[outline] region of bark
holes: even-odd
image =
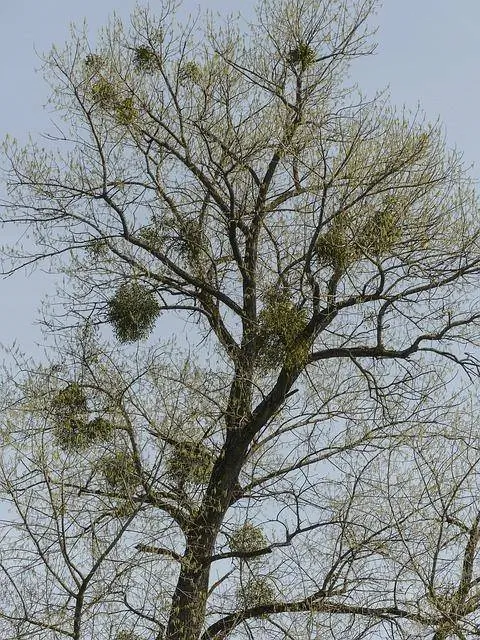
[[[180,574],[172,601],[171,613],[166,631],[165,640],[194,640],[200,636],[203,626],[208,591],[209,571],[210,565],[203,562],[197,549],[193,548],[188,550],[184,557]]]
[[[186,534],[187,540],[186,550],[181,565],[180,574],[172,601],[172,606],[164,640],[195,640],[200,637],[203,629],[208,592],[210,567],[216,539],[226,512],[230,505],[234,491],[238,485],[238,477],[246,456],[250,440],[245,430],[229,430],[223,452],[213,470],[209,485],[197,516]]]

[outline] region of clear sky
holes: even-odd
[[[444,124],[449,144],[462,151],[467,162],[476,164],[473,169],[474,177],[480,177],[480,128],[478,121],[480,95],[478,66],[480,61],[480,0],[386,0],[377,15],[377,54],[355,66],[354,78],[368,93],[389,86],[393,104],[414,108],[420,105],[431,120],[439,119]],[[0,4],[0,139],[8,133],[22,139],[30,132],[35,137],[48,127],[50,116],[43,108],[49,94],[40,74],[34,71],[40,67],[39,53],[47,51],[52,43],[61,44],[68,39],[70,23],[83,21],[85,17],[93,35],[114,10],[126,18],[135,4],[134,0],[41,0],[2,0]],[[0,283],[0,342],[7,346],[15,340],[28,353],[41,338],[38,327],[33,326],[43,291],[52,290],[52,279],[39,270],[27,277],[18,275]],[[194,11],[199,7],[214,10],[252,12],[253,0],[234,1],[208,0],[199,3],[189,0],[184,3],[184,11]]]

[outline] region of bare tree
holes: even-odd
[[[94,47],[78,32],[62,52],[54,48],[46,61],[57,119],[47,150],[34,143],[22,150],[9,140],[5,146],[9,196],[2,209],[3,220],[27,230],[34,241],[12,248],[10,272],[43,261],[67,275],[62,308],[47,321],[58,337],[48,364],[4,384],[2,491],[13,511],[2,528],[2,638],[219,640],[227,638],[465,638],[479,635],[477,554],[480,520],[476,488],[477,442],[468,420],[456,415],[448,376],[476,377],[479,311],[475,289],[480,268],[478,207],[474,190],[457,156],[445,150],[441,130],[417,116],[395,112],[383,97],[368,102],[345,82],[350,62],[373,51],[369,27],[375,0],[260,0],[255,25],[175,23],[176,3],[166,0],[157,16],[137,9],[128,29],[114,20]],[[176,344],[167,338],[181,327],[184,336]]]

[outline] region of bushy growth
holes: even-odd
[[[275,591],[271,580],[264,576],[257,577],[252,577],[238,592],[238,598],[245,607],[254,607],[268,604],[272,604],[275,600]]]
[[[134,54],[134,63],[138,71],[144,71],[142,72],[152,73],[156,71],[160,68],[160,60],[158,56],[154,50],[149,47],[145,46],[140,46],[135,49]]]
[[[57,443],[63,450],[68,451],[85,449],[95,443],[107,440],[112,434],[114,427],[111,423],[101,418],[96,418],[89,421],[80,417],[70,416],[63,419],[58,419],[54,426],[54,436]]]
[[[382,210],[377,211],[367,220],[359,235],[359,245],[366,254],[371,254],[375,256],[380,256],[384,254],[390,254],[392,250],[401,238],[401,228],[399,224],[398,215],[394,209],[388,207]]]
[[[291,48],[288,54],[288,62],[293,65],[299,65],[303,70],[315,63],[317,57],[316,53],[308,44],[304,42],[300,42],[297,47]]]
[[[87,411],[87,398],[82,387],[77,383],[72,383],[68,385],[54,396],[51,405],[52,409],[56,417],[68,417],[79,413],[83,413]]]
[[[308,356],[309,345],[301,335],[307,324],[308,319],[306,310],[297,308],[285,293],[269,292],[266,298],[265,305],[258,317],[259,327],[258,335],[259,345],[259,365],[267,369],[273,369],[280,366],[294,367],[303,363]]]
[[[345,220],[339,216],[333,222],[326,232],[319,236],[316,243],[316,251],[318,260],[321,265],[329,266],[342,272],[346,270],[351,263],[358,257],[358,246],[353,242]]]
[[[114,489],[132,489],[139,485],[141,480],[133,457],[130,452],[122,451],[117,452],[103,457],[100,464],[101,472],[107,484]]]
[[[109,81],[105,78],[101,77],[93,84],[91,90],[94,101],[102,107],[105,108],[114,106],[116,103],[116,93],[114,85]]]
[[[185,442],[175,444],[167,462],[168,475],[177,483],[190,482],[194,484],[208,484],[215,460],[214,454],[204,443]]]
[[[139,283],[132,282],[121,285],[108,303],[108,320],[113,326],[117,337],[122,343],[134,342],[148,337],[160,312],[160,308],[155,295],[150,288]]]
[[[134,104],[134,101],[132,97],[129,97],[116,103],[114,111],[115,118],[119,124],[126,126],[132,124],[136,119],[138,115],[138,111]]]
[[[380,257],[386,255],[391,255],[392,251],[401,239],[402,233],[399,214],[394,199],[386,198],[381,207],[368,214],[363,222],[355,220],[348,220],[342,215],[337,216],[325,233],[319,236],[316,243],[316,252],[319,263],[325,266],[329,266],[341,272],[346,271],[349,266],[365,257]]]
[[[193,83],[196,83],[200,81],[202,76],[202,69],[195,61],[190,61],[185,63],[180,67],[179,72],[179,77],[184,81],[189,81]]]
[[[245,553],[253,552],[261,549],[267,546],[267,541],[261,529],[249,522],[246,522],[232,534],[229,541],[229,545],[232,552]]]
[[[53,433],[56,443],[66,451],[85,449],[96,442],[108,440],[114,429],[114,425],[109,421],[101,417],[89,418],[87,398],[81,386],[77,383],[72,383],[56,394],[52,400],[51,407],[54,423]]]

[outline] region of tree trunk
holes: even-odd
[[[223,456],[217,461],[198,516],[187,534],[187,546],[182,563],[180,574],[172,601],[172,607],[164,640],[198,640],[202,632],[209,587],[210,561],[218,533],[225,514],[228,509],[248,447],[249,440],[239,432],[230,432],[225,447]]]
[[[185,554],[176,588],[172,601],[172,607],[166,632],[165,640],[197,640],[200,636],[202,631],[208,592],[209,573],[210,565],[205,563],[201,564],[198,561],[198,554],[193,549]]]

